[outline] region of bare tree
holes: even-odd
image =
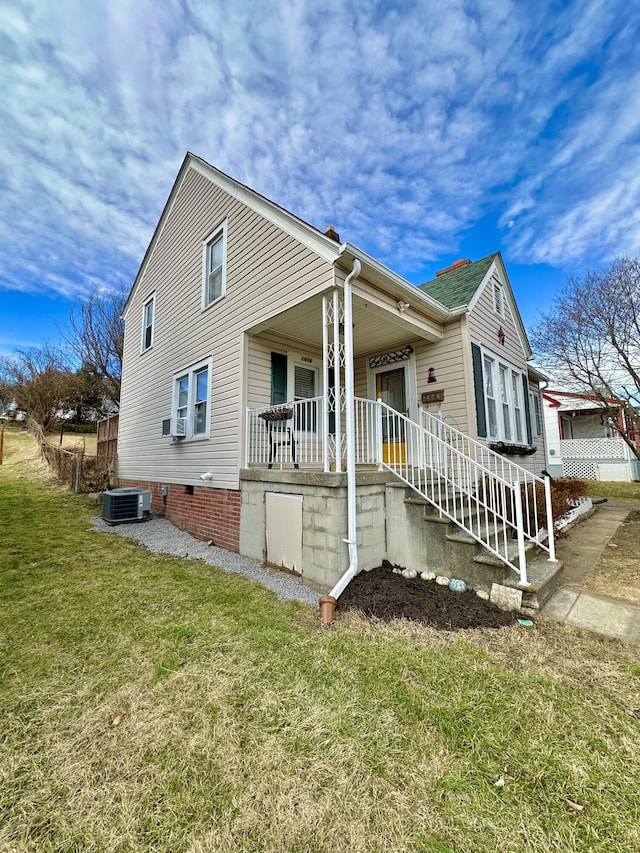
[[[17,351],[14,357],[2,359],[2,371],[7,388],[7,392],[20,410],[25,412],[45,429],[49,429],[57,411],[63,408],[72,394],[77,380],[74,374],[65,363],[63,357],[59,351],[49,346],[41,346]]]
[[[621,258],[603,272],[590,272],[582,278],[572,278],[556,298],[548,312],[542,314],[531,335],[532,342],[543,365],[555,376],[564,374],[573,388],[595,396],[602,403],[604,415],[610,424],[627,443],[639,459],[640,453],[632,438],[640,429],[640,259]]]
[[[124,323],[121,317],[128,295],[122,290],[105,294],[96,289],[90,295],[87,300],[72,306],[66,330],[62,330],[63,338],[80,363],[94,372],[103,382],[106,396],[119,407],[124,333]]]

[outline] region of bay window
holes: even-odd
[[[490,440],[525,445],[527,433],[523,401],[524,383],[526,379],[521,371],[490,353],[483,351],[482,356],[484,403],[486,414],[486,435]]]

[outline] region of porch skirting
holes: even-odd
[[[150,481],[119,479],[118,483],[119,487],[137,487],[147,489],[152,493],[152,512],[159,512],[163,506],[162,486],[167,488],[165,517],[178,527],[198,538],[207,541],[212,540],[215,545],[239,553],[240,529],[240,491],[198,486],[191,487],[178,484],[166,484]]]
[[[269,535],[267,520],[267,495],[283,495],[298,496],[302,505],[301,530],[291,530],[291,534],[301,545],[301,563],[295,567],[304,577],[330,589],[349,566],[348,548],[344,541],[347,537],[347,497],[346,474],[288,470],[243,469],[240,475],[242,499],[240,526],[240,553],[258,560],[277,564],[278,560],[267,554]],[[357,473],[357,541],[360,567],[365,570],[377,567],[386,556],[386,504],[385,495],[387,484],[395,478],[387,472],[367,471]]]

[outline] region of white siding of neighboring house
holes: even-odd
[[[174,200],[143,275],[127,309],[118,455],[119,475],[122,479],[194,484],[205,470],[214,473],[213,487],[237,488],[245,395],[242,374],[244,363],[244,330],[268,316],[316,293],[332,282],[332,267],[314,252],[194,170],[189,170]],[[171,415],[174,373],[209,357],[213,359],[211,382],[210,436],[208,440],[173,442],[161,434],[162,421]],[[201,310],[203,240],[227,218],[226,297],[206,310]],[[155,311],[153,347],[141,354],[142,305],[155,292]]]
[[[543,397],[545,429],[546,437],[547,467],[552,476],[562,476],[562,459],[558,413],[558,407],[552,407],[548,400]]]

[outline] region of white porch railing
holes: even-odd
[[[354,398],[355,462],[360,465],[374,465],[392,472],[437,509],[441,516],[446,516],[517,573],[522,584],[527,584],[526,543],[531,542],[548,553],[550,560],[555,560],[555,553],[549,477],[542,479],[426,412],[421,412],[421,425],[379,401]],[[325,430],[323,397],[291,403],[247,410],[246,437],[246,464],[268,467],[299,466],[322,467],[325,462],[324,444],[331,445],[331,437]],[[283,419],[276,419],[281,409]]]
[[[273,467],[281,469],[285,466],[303,467],[323,465],[324,459],[324,397],[315,397],[294,402],[254,409],[247,409],[246,418],[246,465]]]

